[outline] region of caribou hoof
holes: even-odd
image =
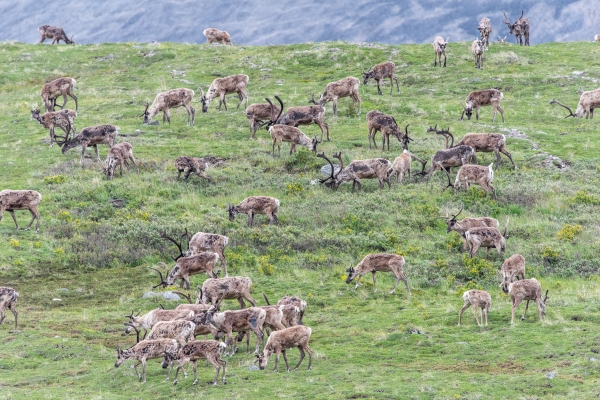
[[[227,383],[225,379],[224,378],[222,382],[225,386]]]
[[[525,318],[523,315],[521,318],[521,321],[524,321],[525,319]]]
[[[217,382],[215,380],[213,383],[212,381],[212,386],[217,386]]]
[[[196,385],[198,382],[197,378],[192,384],[192,385]]]
[[[177,385],[177,380],[174,380],[173,383],[173,385]]]

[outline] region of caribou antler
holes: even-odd
[[[187,299],[190,304],[194,304],[193,303],[191,299],[191,296],[182,292],[176,291],[172,291],[172,293],[174,293],[183,297]]]
[[[271,305],[265,293],[263,291],[263,296],[267,304],[267,305]]]
[[[328,181],[330,180],[334,181],[335,180],[334,173],[334,166],[330,159],[326,156],[325,156],[324,152],[321,152],[316,155],[316,156],[322,158],[323,158],[330,164],[331,168],[331,173],[330,177],[322,179],[319,179],[319,182],[323,184]]]
[[[522,15],[518,18],[521,19],[524,15],[524,8],[522,11]]]
[[[545,304],[549,297],[548,296],[548,291],[550,290],[547,290],[545,294],[545,296],[543,302]]]
[[[175,261],[176,261],[180,258],[185,256],[185,254],[183,252],[181,244],[181,241],[178,242],[174,239],[168,236],[167,236],[166,232],[162,232],[160,235],[161,238],[168,240],[172,242],[178,247],[180,254],[176,257],[170,257]],[[187,228],[186,231],[187,233]]]
[[[316,105],[317,104],[315,100],[314,99],[314,94],[312,93],[310,93],[311,98],[308,102],[308,103],[312,103]]]
[[[557,104],[565,108],[569,111],[570,114],[564,117],[565,119],[569,117],[576,117],[576,116],[569,107],[563,104],[555,99],[553,99],[548,103],[551,104]]]
[[[145,116],[147,111],[149,107],[149,103],[147,101],[145,105],[145,108],[144,112],[138,117],[142,117]]]
[[[134,311],[132,307],[130,315],[125,315],[125,317],[130,318],[131,321],[134,317],[140,316],[139,315],[141,312],[141,308],[135,316],[133,314]]]
[[[135,330],[136,334],[136,343],[139,343],[139,334],[140,334],[138,329],[131,323],[126,322],[124,325],[130,327],[134,330]]]
[[[510,21],[507,16],[504,10],[503,13],[505,17],[505,18],[507,20],[502,22],[509,24],[510,26]]]
[[[439,162],[435,163],[446,173],[448,180],[448,185],[442,190],[444,191],[449,187],[450,187],[454,188],[453,183],[452,185],[449,173],[446,168],[444,168],[442,164]]]
[[[161,282],[159,284],[152,287],[153,289],[158,287],[162,285],[164,287],[168,286],[164,279],[161,271],[156,268],[152,267],[148,267],[148,268],[156,271],[157,272],[158,272]],[[167,277],[169,272],[167,268]]]
[[[341,155],[341,151],[336,154],[334,152],[333,157],[336,158],[340,161],[340,167],[338,171],[335,175],[335,179],[337,179],[337,178],[343,169],[344,168],[343,164],[343,161]]]

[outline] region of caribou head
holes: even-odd
[[[367,84],[369,79],[373,78],[375,74],[375,72],[372,68],[367,71],[367,72],[364,71],[364,67],[362,70],[362,74],[364,79],[363,84],[365,85]]]
[[[444,206],[443,208],[446,213],[446,216],[442,217],[439,218],[444,218],[447,224],[447,233],[450,233],[455,227],[457,222],[457,218],[461,213],[463,211],[464,205],[461,205],[461,209],[455,214],[453,214],[451,218],[449,216],[450,214],[446,208]]]
[[[515,33],[515,29],[518,27],[518,23],[521,18],[522,18],[524,14],[524,10],[522,10],[522,14],[516,22],[511,24],[505,12],[503,10],[503,13],[505,17],[505,21],[502,22],[506,24],[507,24],[508,27],[511,35]]]
[[[338,177],[343,168],[343,162],[341,159],[341,152],[332,156],[336,158],[340,158],[340,166],[336,174],[335,169],[333,164],[329,158],[325,156],[324,152],[320,152],[316,156],[325,159],[329,163],[331,168],[330,173],[330,177],[325,178],[318,181],[323,184],[327,187],[336,190],[339,186],[341,182],[338,181]]]

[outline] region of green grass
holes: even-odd
[[[154,45],[134,43],[75,46],[43,46],[0,43],[0,94],[0,189],[34,189],[42,193],[40,233],[16,231],[9,215],[0,222],[0,284],[19,290],[20,330],[13,331],[11,313],[0,328],[0,398],[198,398],[423,398],[427,399],[524,398],[590,398],[598,395],[600,338],[596,332],[600,321],[598,149],[596,120],[564,119],[564,109],[547,104],[553,97],[575,108],[578,88],[595,89],[600,75],[597,46],[592,43],[552,43],[530,47],[492,44],[483,71],[474,69],[468,42],[448,46],[448,68],[434,68],[431,45],[414,45],[362,47],[342,41],[266,47],[229,47],[165,43]],[[288,293],[302,296],[309,304],[304,322],[312,328],[313,370],[272,373],[273,359],[265,371],[250,371],[254,356],[242,353],[227,359],[227,386],[208,387],[214,368],[200,362],[198,387],[191,387],[191,378],[180,380],[176,388],[166,382],[157,361],[148,363],[148,383],[139,385],[129,362],[115,370],[116,347],[133,345],[134,338],[121,336],[129,309],[149,311],[159,302],[140,298],[158,279],[147,267],[169,259],[176,249],[158,236],[161,230],[177,234],[184,229],[220,233],[231,237],[226,254],[230,275],[251,276],[253,296],[262,304],[262,291],[274,300]],[[348,99],[340,100],[337,120],[326,106],[332,141],[318,146],[328,154],[341,150],[346,163],[356,158],[397,157],[400,144],[393,142],[393,151],[368,150],[365,114],[374,108],[393,115],[401,125],[410,123],[411,151],[426,159],[443,146],[442,139],[426,131],[430,125],[449,126],[457,139],[467,132],[523,132],[530,141],[508,137],[508,147],[519,169],[512,171],[506,158],[494,177],[499,199],[486,198],[478,187],[455,194],[442,190],[444,178],[440,172],[428,182],[412,181],[380,192],[375,181],[363,180],[363,192],[351,194],[349,184],[334,192],[309,182],[318,178],[324,161],[303,149],[291,157],[284,143],[281,159],[272,159],[269,135],[263,130],[250,142],[247,119],[232,97],[229,111],[217,113],[215,103],[205,115],[196,101],[196,126],[185,127],[186,113],[182,108],[172,111],[172,125],[144,126],[139,115],[158,92],[177,87],[206,88],[215,77],[239,73],[249,74],[250,104],[279,93],[286,106],[307,104],[309,93],[320,93],[328,82],[350,75],[360,77],[360,69],[387,60],[395,61],[402,93],[378,96],[374,84],[360,87],[364,113],[357,117]],[[75,77],[80,108],[76,128],[105,123],[121,126],[121,139],[131,142],[142,171],[106,181],[93,157],[80,166],[78,149],[62,155],[57,147],[48,147],[48,132],[28,117],[30,108],[42,105],[39,92],[44,81],[62,76]],[[510,217],[507,257],[517,252],[526,256],[528,277],[536,277],[549,292],[546,322],[538,323],[535,307],[530,309],[527,320],[510,327],[510,299],[499,290],[495,273],[502,259],[491,252],[490,261],[465,258],[457,234],[446,235],[441,206],[457,209],[464,203],[466,216]],[[398,252],[406,257],[405,271],[414,294],[409,299],[401,286],[391,296],[392,274],[379,274],[377,294],[366,275],[357,290],[343,282],[346,268],[371,252]],[[227,202],[236,203],[250,195],[271,195],[281,200],[280,226],[268,226],[265,216],[257,216],[255,229],[248,229],[243,214],[231,223],[224,208]],[[457,121],[468,91],[492,87],[502,90],[506,122],[491,123],[491,108],[483,107],[479,121]],[[208,170],[215,184],[193,176],[188,183],[175,181],[174,159],[180,155],[232,157],[225,166]],[[460,328],[456,326],[462,291],[474,287],[488,289],[493,299],[489,328],[478,328],[469,309]],[[555,167],[549,156],[557,156],[571,165],[566,170]],[[113,208],[110,199],[125,199],[125,208]],[[309,137],[319,131],[315,125],[301,128]],[[16,212],[21,225],[28,221],[28,212]],[[480,164],[489,164],[494,157],[480,154]],[[192,285],[202,284],[205,276],[193,276]],[[294,364],[299,354],[293,349],[288,356]],[[574,77],[572,71],[585,71],[584,77]],[[107,146],[100,146],[101,158],[106,157]],[[236,308],[235,302],[226,302],[225,308]]]

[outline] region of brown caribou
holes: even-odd
[[[215,28],[208,28],[203,31],[203,33],[207,40],[207,44],[214,43],[219,43],[225,45],[232,45],[231,39],[228,32],[219,30]]]
[[[526,305],[525,310],[520,320],[524,320],[529,303],[530,300],[534,301],[537,305],[540,322],[546,314],[546,303],[548,299],[548,289],[543,299],[542,298],[542,290],[540,282],[534,278],[515,281],[508,286],[508,292],[510,295],[512,303],[511,325],[514,325],[514,321],[515,311],[519,304],[524,300],[526,300]]]
[[[254,218],[256,214],[265,214],[269,217],[270,223],[277,225],[279,222],[277,215],[279,210],[280,202],[278,199],[267,196],[250,196],[235,206],[234,206],[227,202],[227,213],[228,211],[230,221],[234,221],[237,214],[244,213],[248,215],[248,225],[251,229],[253,226]]]
[[[76,80],[69,77],[63,77],[44,84],[40,92],[46,111],[54,111],[56,105],[56,101],[59,96],[63,96],[64,102],[60,109],[64,109],[67,102],[67,95],[71,97],[75,102],[77,112],[78,108],[78,100],[73,91]]]
[[[275,353],[276,357],[274,372],[278,371],[277,370],[280,354],[283,353],[287,371],[290,371],[286,354],[286,350],[294,347],[298,347],[300,354],[300,359],[294,370],[298,369],[302,362],[306,351],[309,356],[309,361],[308,370],[312,370],[312,350],[309,348],[308,343],[312,332],[311,328],[303,326],[295,326],[278,331],[273,332],[269,337],[261,355],[256,355],[260,370],[264,370],[270,357]]]
[[[195,114],[195,110],[191,105],[194,94],[193,90],[185,88],[180,88],[162,92],[157,94],[151,106],[148,102],[146,102],[144,112],[139,116],[144,118],[143,124],[150,124],[152,119],[156,115],[162,111],[163,113],[163,125],[166,122],[171,123],[170,118],[170,109],[183,106],[186,110],[188,115],[187,126],[194,125]]]
[[[52,39],[52,44],[59,44],[60,40],[62,40],[67,44],[76,44],[73,40],[73,34],[70,39],[61,27],[48,25],[43,25],[38,28],[38,32],[40,33],[40,40],[38,44],[42,43],[47,39]]]
[[[356,281],[355,288],[356,289],[362,276],[368,273],[372,273],[374,287],[374,291],[377,291],[376,286],[376,272],[392,272],[396,279],[394,286],[390,293],[390,294],[394,293],[398,283],[402,280],[405,284],[409,297],[411,293],[406,277],[404,276],[403,269],[405,262],[404,257],[396,254],[391,254],[382,253],[378,254],[370,254],[364,257],[362,261],[355,267],[351,267],[347,269],[348,275],[345,283],[350,284],[354,279],[358,277]]]
[[[437,66],[438,60],[439,58],[439,63],[441,68],[442,67],[441,58],[442,54],[444,57],[444,62],[443,67],[446,67],[446,48],[449,38],[449,37],[444,41],[443,37],[439,36],[436,36],[433,42],[433,47],[435,55],[434,64],[434,66]]]
[[[25,230],[29,230],[35,219],[37,219],[36,232],[39,232],[40,214],[37,208],[42,199],[42,196],[39,192],[31,190],[7,190],[9,189],[0,191],[0,222],[6,210],[10,213],[15,223],[17,230],[20,229],[18,225],[14,211],[27,209],[31,213],[32,218]]]
[[[103,172],[109,180],[113,179],[116,171],[116,167],[119,166],[120,170],[120,174],[122,177],[122,168],[124,164],[129,172],[129,164],[127,160],[130,160],[137,169],[139,175],[139,166],[136,162],[132,150],[133,146],[127,142],[123,142],[115,145],[109,149],[106,161],[106,165],[103,169]]]
[[[248,85],[249,79],[248,75],[238,74],[220,78],[215,78],[209,87],[206,96],[200,87],[201,95],[199,101],[203,104],[202,111],[206,113],[212,100],[218,97],[219,101],[218,111],[220,112],[222,103],[225,107],[225,111],[227,111],[225,96],[228,94],[237,93],[239,101],[237,107],[238,109],[245,97],[245,110],[248,105],[248,95],[246,87]]]
[[[463,298],[464,304],[459,313],[458,326],[461,326],[461,318],[463,313],[468,307],[473,306],[473,312],[478,326],[483,325],[484,319],[485,317],[485,326],[489,325],[488,324],[488,314],[491,307],[492,302],[491,297],[489,293],[482,290],[472,289],[467,291],[463,294]],[[477,313],[478,309],[481,309],[481,324],[480,324]]]
[[[486,50],[489,49],[489,37],[491,36],[492,30],[491,20],[489,18],[485,17],[479,21],[477,30],[478,29],[479,30],[481,38],[481,40],[485,42]]]
[[[391,96],[393,92],[393,81],[395,81],[397,88],[399,94],[400,92],[398,78],[394,76],[395,66],[393,62],[389,61],[387,62],[381,63],[371,67],[371,69],[365,73],[363,68],[362,72],[364,79],[363,85],[367,85],[369,79],[373,79],[376,81],[379,95],[382,95],[380,84],[381,80],[389,78],[391,86],[390,95]]]
[[[517,44],[528,46],[530,45],[529,42],[530,27],[528,19],[523,17],[524,13],[524,10],[522,10],[522,14],[520,18],[512,25],[505,12],[503,11],[506,20],[502,22],[507,24],[511,35],[513,34],[515,35]],[[524,36],[524,42],[522,41]]]
[[[36,121],[45,128],[49,129],[50,139],[50,146],[55,142],[55,128],[59,127],[65,132],[65,136],[60,138],[68,140],[71,131],[75,134],[77,134],[76,129],[74,125],[74,121],[77,116],[77,112],[73,110],[64,109],[60,111],[52,112],[45,112],[44,114],[40,114],[40,109],[33,109],[31,113],[30,119]]]
[[[330,177],[319,180],[328,187],[337,190],[342,183],[353,181],[352,192],[354,192],[355,186],[358,186],[359,192],[363,188],[360,179],[371,179],[378,178],[381,191],[384,187],[385,182],[391,190],[391,184],[388,175],[388,171],[391,166],[391,162],[383,158],[378,158],[362,160],[354,160],[344,168],[341,152],[332,155],[340,161],[340,167],[336,173],[332,162],[321,152],[316,156],[327,160],[331,167]]]
[[[106,124],[108,125],[100,125],[83,128],[78,135],[69,140],[57,141],[60,146],[62,146],[61,153],[64,154],[70,149],[80,146],[82,147],[82,151],[80,159],[80,164],[83,164],[84,155],[88,146],[93,146],[95,149],[98,162],[101,162],[97,145],[106,144],[110,147],[114,146],[115,139],[120,128],[116,126]]]
[[[494,113],[492,123],[494,123],[497,114],[499,111],[502,117],[502,122],[504,122],[504,116],[503,109],[499,106],[500,102],[503,98],[503,93],[496,89],[487,89],[470,92],[465,101],[465,105],[461,103],[463,110],[460,120],[464,120],[465,113],[470,121],[474,107],[476,110],[476,118],[478,121],[479,115],[479,111],[481,107],[491,105]]]
[[[327,84],[325,90],[316,102],[312,93],[311,94],[311,99],[309,102],[314,104],[323,106],[329,102],[333,102],[333,115],[337,117],[337,102],[339,98],[350,97],[352,100],[352,108],[358,103],[358,111],[357,115],[360,115],[361,111],[361,104],[362,102],[359,93],[360,79],[350,76],[337,81]]]

